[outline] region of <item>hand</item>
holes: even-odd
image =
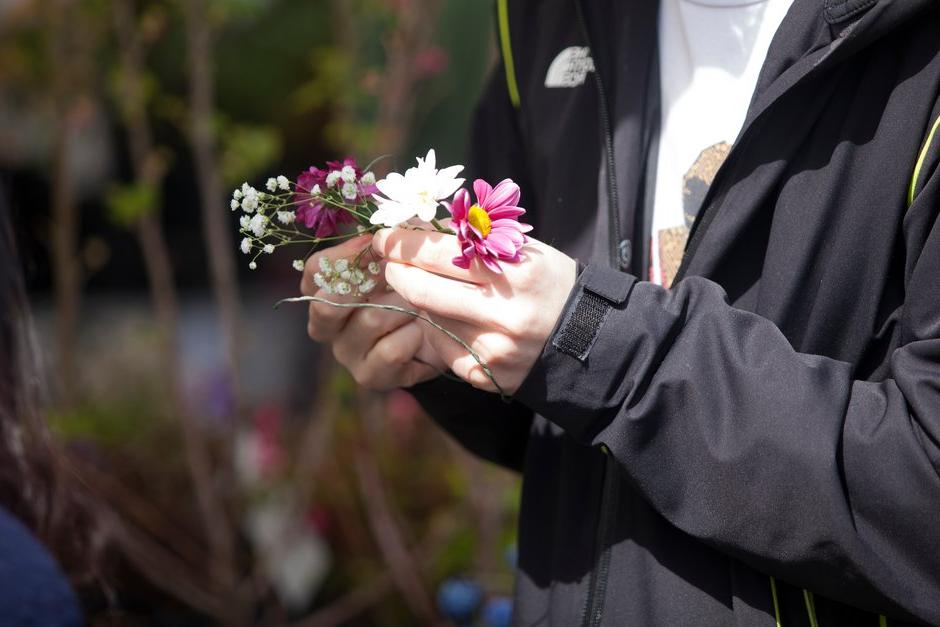
[[[424,323],[404,314],[374,309],[359,309],[339,308],[312,301],[309,305],[308,334],[314,341],[332,344],[333,353],[338,362],[348,369],[359,385],[372,389],[383,390],[405,387],[436,377],[444,367],[431,347],[425,342]],[[376,288],[367,298],[324,293],[314,285],[313,276],[319,269],[319,260],[323,255],[330,259],[353,258],[368,245],[370,235],[348,240],[334,247],[319,251],[306,262],[300,289],[304,295],[321,297],[336,302],[366,302],[411,307],[397,293],[385,291],[385,280],[378,276]]]
[[[523,259],[519,264],[503,263],[503,274],[494,273],[475,260],[467,271],[452,264],[452,259],[460,252],[455,236],[432,232],[397,229],[386,229],[376,233],[373,243],[374,250],[386,259],[385,277],[389,285],[415,308],[424,311],[436,322],[453,332],[471,346],[490,367],[496,380],[505,393],[513,395],[533,366],[559,317],[569,294],[576,281],[577,263],[556,249],[532,239],[521,251]],[[465,349],[442,333],[431,329],[426,332],[427,339],[447,366],[458,376],[478,388],[496,392],[495,386]]]

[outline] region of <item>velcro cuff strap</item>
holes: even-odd
[[[612,306],[624,304],[628,297],[633,283],[630,276],[603,266],[589,265],[580,276],[581,288],[573,307],[570,308],[552,342],[556,349],[581,361],[585,361]]]

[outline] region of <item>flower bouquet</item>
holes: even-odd
[[[520,188],[508,178],[493,186],[479,178],[473,184],[475,203],[463,185],[461,164],[438,169],[434,149],[403,174],[394,171],[378,181],[370,166],[361,169],[353,158],[327,163],[325,168],[311,167],[292,181],[283,175],[269,178],[261,191],[246,183],[232,193],[231,210],[244,212],[240,218],[241,252],[250,257],[249,267],[254,270],[261,258],[286,245],[306,245],[306,254],[293,260],[293,268],[303,272],[307,257],[323,245],[333,245],[347,239],[389,227],[439,231],[456,236],[454,265],[467,269],[475,258],[492,273],[502,273],[502,264],[519,262],[531,226],[518,221],[526,211],[519,206]],[[500,389],[488,366],[466,342],[418,311],[367,302],[381,271],[380,260],[368,245],[352,258],[331,260],[322,255],[312,279],[323,295],[363,297],[362,302],[335,301],[319,296],[292,297],[281,302],[318,302],[337,307],[360,308],[372,307],[398,312],[423,320],[462,345],[480,365],[496,388]],[[448,223],[438,222],[438,210],[442,206],[451,214]]]

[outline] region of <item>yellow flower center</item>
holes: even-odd
[[[487,237],[491,231],[492,227],[492,223],[488,214],[483,208],[476,204],[473,204],[468,211],[468,223],[472,226],[480,233],[483,238]]]

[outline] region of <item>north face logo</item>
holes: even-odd
[[[573,46],[565,49],[557,55],[549,67],[545,80],[545,86],[549,88],[566,88],[575,87],[583,84],[588,73],[595,71],[594,63],[588,47]]]

